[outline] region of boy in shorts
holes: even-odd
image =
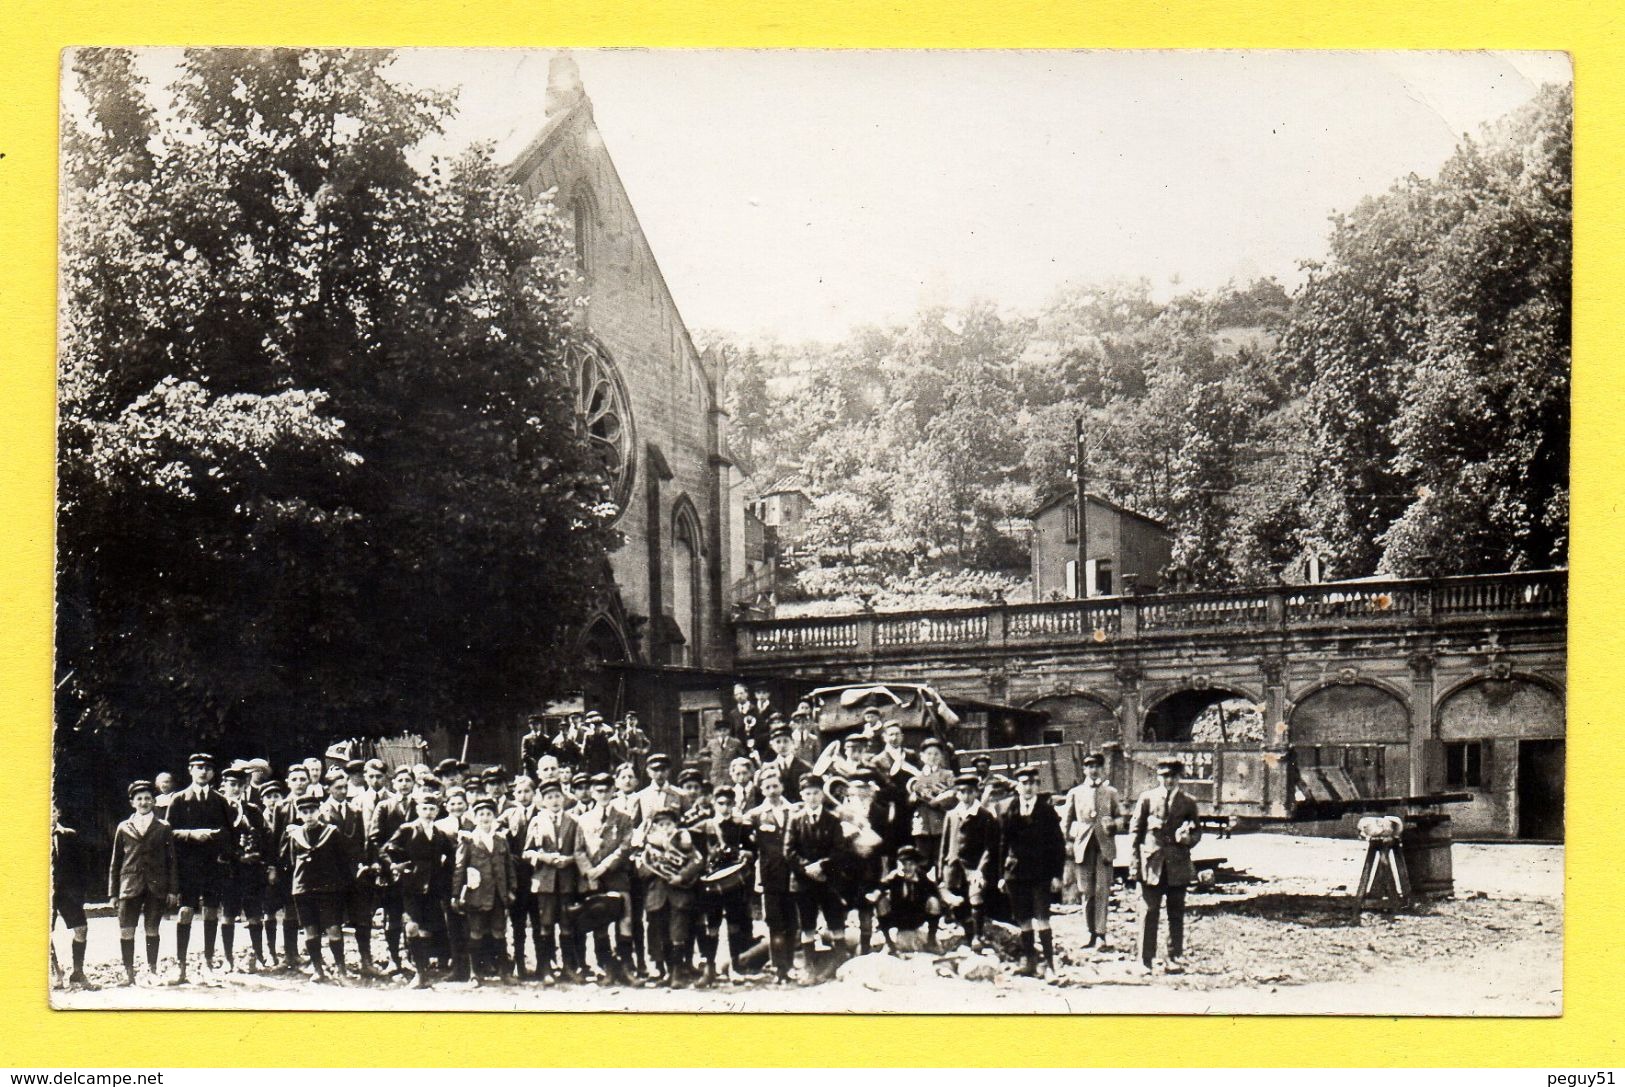
[[[109,872],[109,897],[116,903],[125,976],[124,986],[136,984],[134,939],[137,918],[144,920],[148,968],[154,978],[157,974],[161,918],[166,911],[178,907],[177,866],[173,831],[155,813],[156,787],[151,781],[137,780],[126,790],[134,814],[120,823],[115,833]]]

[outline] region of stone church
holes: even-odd
[[[510,167],[510,181],[536,200],[551,199],[572,238],[585,298],[581,315],[588,345],[575,360],[579,416],[613,471],[625,544],[610,557],[618,593],[584,631],[589,656],[604,662],[583,693],[585,704],[607,714],[636,709],[658,747],[676,753],[698,739],[702,711],[720,706],[731,680],[732,640],[728,624],[735,571],[744,570],[745,515],[741,473],[728,449],[726,415],[720,404],[722,359],[696,351],[600,133],[574,61],[562,55],[551,60],[543,127]]]

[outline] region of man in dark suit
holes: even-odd
[[[215,760],[209,753],[195,753],[187,761],[192,784],[171,796],[165,817],[175,834],[180,903],[177,926],[178,985],[188,981],[187,952],[195,910],[202,909],[204,925],[204,948],[203,965],[206,972],[213,970],[218,920],[234,818],[230,805],[214,786]]]
[[[527,719],[527,733],[521,738],[520,755],[522,773],[534,778],[537,772],[537,762],[552,751],[551,740],[545,731],[546,719],[542,714],[531,714]]]
[[[986,915],[986,895],[997,882],[997,818],[981,803],[981,779],[973,772],[964,772],[956,778],[955,787],[958,803],[945,818],[937,867],[940,884],[952,902],[953,914],[973,946],[980,948]]]
[[[1184,768],[1182,760],[1172,757],[1161,759],[1156,766],[1160,784],[1139,796],[1129,830],[1134,858],[1131,877],[1139,882],[1144,909],[1141,920],[1141,962],[1147,974],[1152,970],[1156,952],[1160,910],[1165,902],[1168,916],[1168,971],[1179,972],[1182,968],[1185,894],[1195,875],[1190,850],[1201,838],[1198,807],[1194,799],[1179,787]]]
[[[109,870],[108,897],[116,904],[127,987],[135,984],[134,938],[137,919],[144,920],[147,960],[150,974],[156,979],[160,938],[160,923],[165,910],[178,905],[176,856],[173,830],[155,814],[156,788],[151,781],[139,780],[129,785],[127,792],[133,812],[115,831]]]
[[[1025,976],[1036,976],[1039,971],[1035,943],[1035,932],[1042,945],[1045,975],[1054,976],[1054,945],[1049,914],[1054,895],[1059,892],[1065,861],[1065,843],[1058,813],[1048,798],[1039,796],[1039,770],[1029,765],[1015,771],[1017,795],[1001,808],[998,820],[998,836],[1001,850],[1000,887],[1008,896],[1013,923],[1019,928],[1024,964],[1019,972]]]

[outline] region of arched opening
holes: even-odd
[[[1204,687],[1175,691],[1152,705],[1146,716],[1143,739],[1151,743],[1196,743],[1209,744],[1262,743],[1264,732],[1262,714],[1255,700],[1239,692],[1222,688]]]
[[[1410,795],[1408,740],[1411,714],[1405,702],[1392,692],[1369,683],[1337,683],[1319,687],[1303,697],[1294,707],[1288,724],[1294,764],[1300,772],[1313,769],[1331,777],[1334,792],[1341,795],[1351,787],[1361,797],[1399,796]]]
[[[703,591],[702,562],[704,553],[703,540],[692,504],[685,499],[678,504],[673,517],[671,562],[673,575],[672,610],[676,625],[683,643],[673,648],[673,663],[696,665],[702,664],[704,595]]]
[[[590,191],[583,189],[572,196],[569,206],[573,245],[577,268],[584,276],[591,272],[595,210]]]

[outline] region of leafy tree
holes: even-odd
[[[173,88],[173,110],[160,121],[127,53],[92,49],[74,54],[79,93],[65,127],[61,329],[58,720],[67,752],[125,750],[159,767],[198,743],[289,756],[326,737],[507,722],[574,679],[574,631],[610,588],[605,553],[615,541],[606,475],[575,427],[570,367],[572,274],[557,221],[506,183],[487,149],[420,169],[412,156],[450,110],[450,100],[391,82],[387,52],[283,50],[189,50]],[[75,747],[79,732],[97,733],[96,746]]]

